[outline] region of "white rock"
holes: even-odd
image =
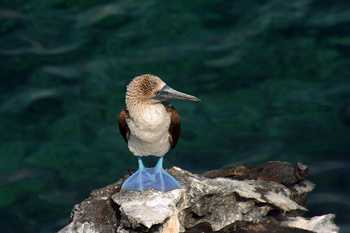
[[[57,233],[95,233],[97,232],[93,224],[91,223],[86,222],[82,223],[75,223],[73,222],[62,229]]]
[[[164,193],[153,190],[149,190],[142,192],[119,192],[112,196],[112,199],[120,206],[120,210],[123,216],[126,216],[129,222],[135,227],[140,224],[148,228],[150,228],[154,225],[162,223],[167,219],[175,214],[177,210],[176,205],[186,190],[180,189]]]
[[[298,228],[307,230],[312,231],[318,233],[338,233],[340,228],[336,226],[334,222],[335,215],[333,214],[326,214],[328,215],[317,216],[310,218],[312,219],[308,219],[301,217],[291,217],[287,220],[283,222],[282,221],[282,225],[290,227]]]
[[[306,208],[299,205],[291,199],[291,192],[284,185],[273,182],[260,180],[234,180],[226,178],[218,178],[214,179],[206,179],[202,181],[194,179],[191,186],[204,186],[202,189],[206,189],[206,192],[222,191],[226,193],[236,193],[240,196],[245,198],[254,199],[260,202],[265,203],[269,203],[285,211],[298,210],[306,210]],[[201,184],[195,184],[197,183],[203,183]]]

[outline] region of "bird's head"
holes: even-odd
[[[127,102],[131,101],[135,101],[141,103],[145,103],[152,104],[164,102],[174,99],[193,101],[197,102],[201,101],[197,97],[180,92],[175,90],[171,88],[163,81],[157,76],[149,74],[144,74],[134,78],[128,85],[127,88],[126,98]]]

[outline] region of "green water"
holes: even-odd
[[[301,161],[311,167],[311,179],[317,186],[309,203],[310,215],[318,215],[332,212],[337,214],[336,220],[344,232],[350,232],[350,207],[350,160],[350,1],[295,0],[291,1],[265,0],[226,0],[161,1],[57,0],[0,0],[0,123],[0,233],[53,233],[69,222],[69,214],[74,204],[86,197],[91,190],[113,182],[136,165],[117,129],[117,116],[124,103],[125,86],[136,74],[151,73],[159,75],[172,87],[202,98],[201,104],[174,102],[182,116],[183,132],[177,148],[167,156],[167,166],[176,165],[197,172],[232,164],[248,163],[253,164],[270,160]]]

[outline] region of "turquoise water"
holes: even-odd
[[[346,1],[324,1],[308,0],[282,1],[274,0],[242,1],[202,0],[168,2],[160,1],[58,0],[0,0],[0,114],[0,227],[2,233],[42,233],[55,232],[68,222],[70,210],[92,190],[115,181],[137,164],[129,152],[117,129],[117,116],[124,103],[125,86],[136,74],[151,73],[159,75],[172,87],[202,98],[201,104],[174,102],[182,116],[183,134],[176,149],[167,156],[167,166],[176,165],[197,172],[233,164],[255,164],[270,160],[301,161],[311,167],[311,179],[317,186],[309,201],[310,216],[332,212],[337,214],[336,220],[344,232],[350,232],[350,218],[346,215],[350,210],[349,186],[350,164],[350,3]]]

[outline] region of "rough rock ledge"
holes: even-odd
[[[334,223],[335,216],[331,214],[313,217],[309,219],[302,216],[307,210],[305,206],[307,194],[313,190],[314,184],[304,179],[308,172],[306,166],[300,163],[293,165],[284,162],[272,161],[256,167],[239,166],[210,171],[200,175],[193,174],[180,168],[175,167],[169,170],[183,185],[183,189],[175,190],[166,193],[150,190],[143,192],[131,192],[119,191],[124,178],[115,183],[92,192],[90,197],[75,206],[72,212],[72,222],[57,233],[134,233],[138,232],[161,233],[175,233],[179,232],[196,233],[209,233],[213,232],[228,233],[234,232],[243,233],[306,233],[310,232],[323,233],[336,233],[340,230]]]

